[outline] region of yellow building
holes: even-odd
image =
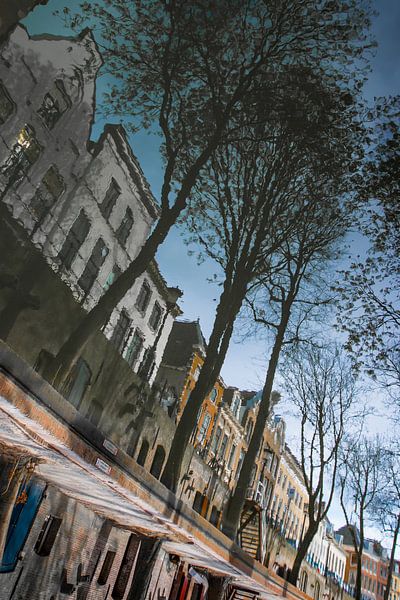
[[[170,416],[178,422],[198,378],[204,361],[206,350],[206,344],[198,321],[175,321],[168,340],[157,376],[156,382],[160,388],[160,401]],[[196,431],[192,437],[192,443],[200,448],[207,447],[214,428],[215,420],[224,391],[224,385],[222,379],[218,378],[213,388],[205,400],[199,413]]]
[[[307,512],[308,495],[304,483],[302,472],[297,459],[286,444],[282,454],[272,500],[270,506],[269,515],[272,523],[281,533],[280,540],[277,546],[275,560],[281,564],[285,564],[290,567],[294,559],[296,549],[308,525]]]

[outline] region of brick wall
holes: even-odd
[[[53,600],[64,598],[72,598],[78,600],[100,600],[107,597],[111,599],[112,590],[116,579],[130,534],[130,532],[115,527],[108,521],[94,513],[81,504],[57,491],[53,486],[47,486],[43,498],[21,553],[21,557],[12,573],[0,573],[0,600],[8,600],[14,588],[13,600]],[[49,556],[40,556],[33,550],[45,519],[49,514],[63,519]],[[108,550],[116,553],[107,581],[101,586],[98,582],[98,577]],[[63,579],[66,585],[62,594],[61,583]],[[132,573],[131,573],[124,598],[126,598]]]

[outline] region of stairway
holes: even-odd
[[[244,551],[255,559],[259,561],[260,553],[260,509],[259,505],[252,501],[246,501],[242,514],[239,532],[240,545]]]

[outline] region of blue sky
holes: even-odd
[[[162,272],[170,285],[178,285],[184,292],[181,304],[186,319],[199,319],[204,333],[207,338],[211,330],[219,289],[207,283],[207,277],[214,272],[213,265],[207,262],[198,266],[194,257],[189,257],[179,232],[175,227],[160,250],[157,258]],[[367,97],[371,99],[375,96],[400,93],[400,63],[399,59],[400,39],[400,0],[376,0],[376,7],[380,14],[374,21],[373,28],[378,44],[376,55],[372,62],[373,69],[365,91]],[[266,349],[263,343],[249,340],[244,343],[232,343],[222,371],[222,376],[227,384],[237,386],[243,389],[260,388],[262,384]],[[162,165],[158,150],[157,139],[142,131],[131,137],[131,144],[134,152],[138,157],[155,195],[158,197],[161,184]],[[50,0],[46,6],[38,6],[24,22],[31,34],[51,33],[71,35],[70,31],[65,28],[59,18],[54,16],[53,12],[67,5],[72,9],[79,5],[79,0]],[[104,121],[98,121],[93,129],[93,135],[96,139],[104,125]],[[352,247],[356,254],[357,249]]]

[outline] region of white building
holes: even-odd
[[[87,309],[92,308],[106,289],[137,255],[159,214],[157,203],[121,126],[107,125],[96,143],[89,141],[94,112],[96,77],[102,62],[96,45],[88,29],[74,39],[55,36],[29,36],[23,27],[18,25],[0,51],[0,194],[14,216],[25,228],[34,244],[39,247],[51,266],[71,288],[76,299]],[[181,292],[175,288],[168,288],[154,261],[147,272],[138,279],[114,311],[104,331],[135,371],[141,366],[149,381],[153,382],[174,318],[181,312],[175,303]],[[18,70],[19,78],[13,75]]]
[[[343,593],[346,562],[346,553],[343,547],[343,539],[340,535],[335,535],[333,526],[326,517],[319,525],[318,530],[310,546],[300,577],[300,588],[314,598],[314,600],[337,600],[342,597]]]

